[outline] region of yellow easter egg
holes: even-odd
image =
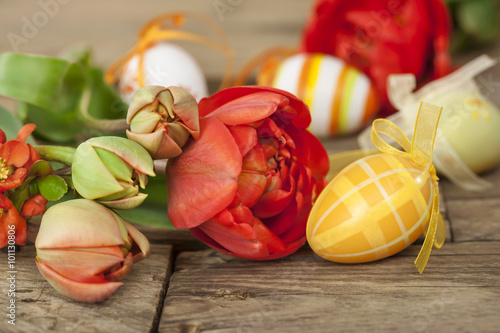
[[[464,163],[475,173],[480,173],[488,171],[500,164],[500,110],[493,104],[479,94],[480,93],[458,89],[442,97],[436,98],[439,105],[443,105],[446,111],[440,123],[439,128],[442,132],[451,146]]]
[[[410,158],[387,154],[378,154],[363,158],[351,164],[341,171],[323,190],[311,210],[307,224],[307,235],[308,243],[315,253],[327,260],[343,263],[359,263],[373,261],[390,256],[404,249],[415,241],[424,231],[428,224],[432,203],[432,177],[429,171],[414,163]]]
[[[379,99],[375,87],[369,78],[353,66],[348,65],[340,59],[329,55],[317,53],[301,53],[289,57],[277,64],[266,66],[257,78],[257,84],[269,86],[287,91],[302,99],[309,107],[312,119],[309,131],[318,136],[331,136],[348,134],[357,132],[371,122],[379,108]]]

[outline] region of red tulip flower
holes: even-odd
[[[192,234],[215,249],[239,257],[259,260],[279,258],[294,252],[305,242],[305,229],[307,217],[313,202],[325,185],[325,176],[329,167],[328,157],[321,143],[306,130],[311,120],[307,106],[294,96],[282,90],[255,86],[225,89],[199,102],[200,134],[198,141],[190,138],[179,157],[170,160],[167,166],[168,216],[176,228],[189,228]]]
[[[444,76],[450,71],[450,57],[448,53],[449,36],[451,28],[450,16],[444,3],[439,0],[363,0],[353,1],[331,0],[319,0],[316,4],[314,12],[304,32],[302,44],[302,50],[306,52],[318,52],[333,55],[342,59],[364,71],[374,82],[384,102],[384,114],[393,109],[387,100],[386,83],[389,74],[402,73],[412,73],[419,79],[429,79]]]
[[[20,130],[16,139],[5,141],[6,140],[4,132],[0,129],[0,193],[17,187],[22,184],[29,168],[33,163],[39,159],[39,156],[35,149],[29,144],[25,143],[26,140],[36,127],[34,124],[26,124]]]

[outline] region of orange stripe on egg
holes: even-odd
[[[306,95],[308,87],[307,88],[309,73],[313,60],[313,56],[306,54],[305,57],[298,83],[297,90],[297,97],[303,100]]]
[[[365,108],[363,119],[363,124],[368,124],[375,116],[375,115],[379,109],[380,105],[380,101],[378,95],[378,94],[372,82],[370,85],[370,87],[366,97]]]
[[[330,133],[334,135],[339,133],[339,121],[341,109],[341,104],[344,97],[344,85],[346,81],[348,74],[348,67],[344,66],[339,76],[335,91],[333,93],[332,114],[330,128]]]

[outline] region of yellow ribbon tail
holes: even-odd
[[[434,190],[432,206],[432,211],[429,223],[424,242],[416,259],[414,263],[419,273],[422,274],[431,253],[432,248],[436,243],[436,236],[439,224],[441,224],[439,236],[439,242],[444,242],[444,234],[445,236],[444,222],[439,211],[439,188],[436,182],[433,184]],[[441,232],[442,229],[444,232]]]
[[[446,236],[446,229],[445,225],[444,220],[441,214],[439,212],[437,227],[436,234],[434,242],[434,247],[440,249],[444,244]]]

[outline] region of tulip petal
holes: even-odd
[[[268,218],[272,216],[276,215],[283,211],[290,203],[294,196],[296,188],[294,179],[289,176],[288,180],[281,189],[272,190],[265,193],[263,195],[260,199],[251,209],[254,215],[255,216],[261,218]]]
[[[264,174],[267,171],[268,165],[267,161],[265,157],[264,150],[261,144],[259,142],[244,156],[243,160],[242,171],[238,178],[238,188],[237,197],[242,204],[249,207],[253,206],[259,199],[265,191],[267,183],[267,179]]]
[[[301,238],[293,243],[287,244],[287,246],[284,250],[258,257],[256,256],[247,256],[234,253],[229,251],[216,242],[197,227],[189,230],[193,235],[201,241],[213,248],[221,252],[241,258],[253,260],[271,260],[281,258],[289,255],[295,252],[305,243],[306,239],[305,235]]]
[[[129,125],[134,116],[146,106],[150,104],[155,100],[157,95],[166,88],[162,86],[158,86],[150,85],[152,86],[147,86],[140,89],[135,93],[131,101],[128,109],[126,121]]]
[[[307,221],[311,207],[310,205],[300,211],[297,217],[294,222],[284,233],[280,234],[280,238],[287,244],[302,239],[304,235],[304,231],[306,230]]]
[[[262,219],[262,222],[275,234],[279,236],[288,230],[294,223],[298,215],[297,204],[294,199],[282,212],[275,216],[266,219]]]
[[[138,193],[137,195],[120,199],[110,200],[109,201],[103,200],[98,200],[98,202],[107,207],[113,209],[126,210],[135,208],[141,205],[147,197],[149,195],[142,193]]]
[[[258,142],[257,132],[253,127],[244,125],[238,126],[232,126],[228,127],[229,130],[239,148],[241,156],[245,156]]]
[[[308,132],[308,131],[296,128],[291,128],[287,133],[293,137],[296,147],[294,154],[297,158],[298,162],[309,167],[313,173],[318,173],[324,176],[328,173],[329,167],[329,161],[328,156],[322,144],[315,136]]]
[[[149,153],[153,159],[159,159],[170,158],[179,156],[182,152],[181,148],[177,144],[174,140],[167,135],[165,129],[163,129],[150,133],[144,134],[140,134],[136,133],[126,130],[126,134],[129,139],[134,141],[138,143],[146,149]]]
[[[253,94],[247,95],[231,101],[223,105],[206,116],[209,117],[215,117],[227,125],[238,125],[252,123],[266,118],[272,115],[280,107],[288,105],[288,99],[282,95],[269,92],[258,92]]]
[[[195,99],[190,93],[183,89],[173,86],[167,88],[170,92],[173,98],[174,102],[172,109],[175,114],[182,122],[186,127],[189,133],[197,140],[200,134],[200,128],[199,121],[198,106]]]
[[[85,142],[78,146],[74,156],[72,167],[72,178],[75,189],[82,197],[89,199],[94,199],[121,191],[123,189],[118,182],[100,159],[95,150],[89,143]]]
[[[40,272],[49,283],[60,293],[76,301],[88,303],[94,303],[103,301],[110,297],[117,289],[124,284],[121,282],[110,282],[106,281],[101,283],[86,283],[73,281],[59,274],[46,265],[37,261],[35,261]]]
[[[192,228],[209,219],[229,205],[235,196],[238,185],[237,180],[242,168],[242,160],[238,147],[226,126],[215,118],[200,118],[201,134],[198,141],[191,141],[185,148],[183,153],[175,159],[170,159],[166,169],[168,197],[168,216],[176,228]]]
[[[133,170],[131,166],[126,163],[119,157],[115,154],[105,149],[99,148],[93,148],[101,160],[106,166],[111,173],[117,180],[121,180],[125,182],[132,183],[132,176]]]
[[[138,251],[134,251],[134,247],[132,250],[133,256],[134,254],[133,261],[134,264],[146,258],[150,255],[151,249],[150,243],[146,237],[132,225],[128,221],[124,221],[126,227],[129,235],[132,239],[134,244],[138,246]]]
[[[69,249],[37,249],[38,262],[49,265],[52,270],[65,277],[74,281],[92,283],[102,282],[104,272],[116,265],[124,262],[124,258],[122,253],[110,254],[105,254],[97,252],[89,252],[84,249],[79,250]]]
[[[198,228],[227,250],[234,254],[252,257],[256,257],[265,256],[269,254],[266,246],[258,239],[258,235],[252,226],[246,223],[239,224],[233,221],[229,221],[215,217],[198,226]]]
[[[38,249],[46,249],[82,247],[97,247],[119,245],[124,244],[124,240],[117,222],[111,211],[98,203],[90,200],[82,199],[77,199],[59,203],[49,208],[43,216],[38,235],[35,244]],[[85,223],[72,223],[71,216],[78,216],[79,221],[85,221]]]
[[[134,116],[133,121],[130,125],[130,130],[131,132],[140,134],[149,133],[154,131],[158,124],[162,119],[161,115],[155,112],[149,112],[145,110],[141,110],[141,112],[139,112]]]
[[[270,254],[280,251],[283,251],[286,247],[285,243],[274,233],[267,228],[258,218],[254,218],[254,230],[256,231],[258,240],[265,244]]]
[[[109,281],[119,281],[121,280],[130,274],[133,263],[133,258],[132,253],[128,253],[128,254],[125,258],[124,262],[121,265],[117,270],[114,270],[108,274],[106,274],[104,278]]]
[[[141,173],[151,176],[155,176],[152,158],[143,147],[134,141],[119,137],[107,136],[93,137],[85,142],[91,145],[91,146],[108,150],[116,154],[134,169]]]
[[[205,117],[232,100],[248,95],[260,92],[273,93],[281,95],[288,99],[289,106],[295,111],[295,115],[290,114],[282,117],[284,117],[287,122],[291,122],[301,128],[307,128],[311,121],[311,119],[308,107],[299,99],[291,93],[279,89],[261,86],[243,86],[225,89],[207,98],[202,99],[198,105],[200,117]],[[253,117],[244,120],[241,124],[252,122]]]
[[[251,207],[257,203],[265,191],[267,182],[267,178],[262,174],[257,173],[253,172],[248,172],[243,170],[238,178],[238,189],[237,194],[238,198],[242,204],[248,207]]]

